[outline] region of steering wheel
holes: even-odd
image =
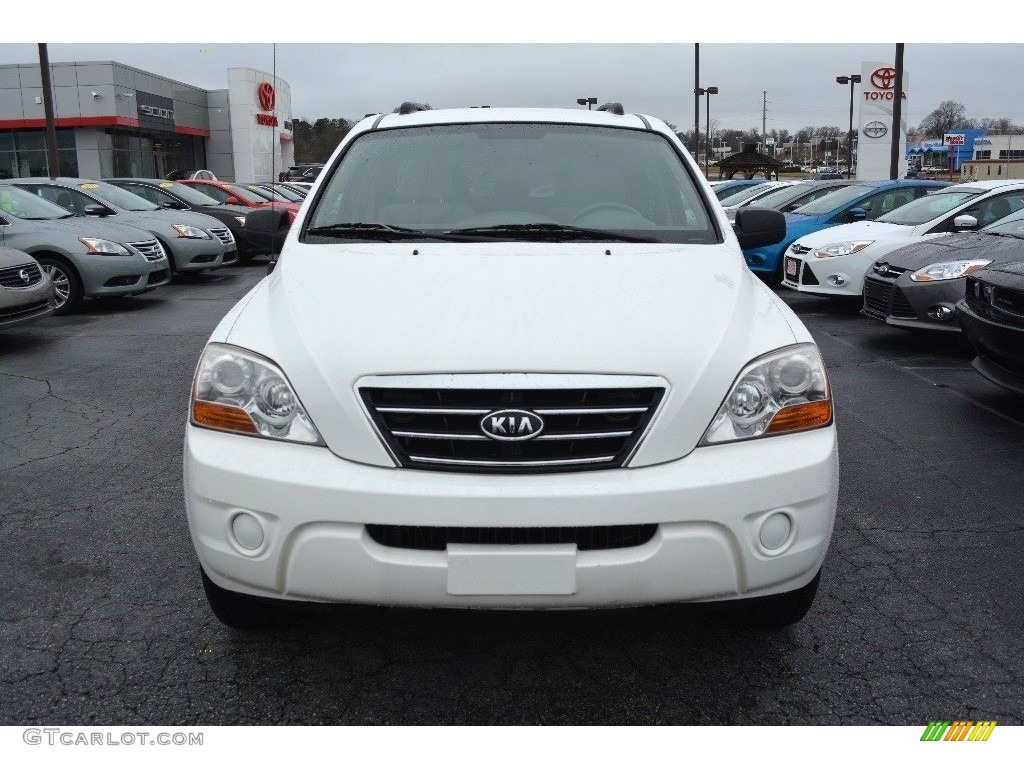
[[[596,211],[603,210],[612,210],[632,214],[646,221],[646,217],[637,210],[627,205],[618,203],[606,202],[608,203],[596,203],[585,208],[576,215],[573,220],[576,221]]]

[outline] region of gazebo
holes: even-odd
[[[782,162],[764,154],[757,152],[755,144],[744,144],[742,151],[722,159],[712,164],[719,168],[719,179],[732,180],[736,174],[741,174],[743,179],[751,179],[758,174],[764,174],[765,178],[771,180],[774,173],[774,178],[778,180],[778,171],[786,164]]]

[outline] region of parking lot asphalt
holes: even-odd
[[[361,724],[378,723],[887,724],[924,725],[931,719],[988,719],[1020,725],[1024,708],[1024,399],[999,389],[972,371],[969,353],[952,339],[895,331],[821,299],[781,293],[812,330],[829,366],[839,426],[841,484],[838,517],[817,600],[805,621],[780,633],[743,629],[703,612],[676,606],[582,612],[492,612],[335,607],[284,630],[246,636],[224,628],[208,611],[182,507],[181,451],[190,382],[200,350],[217,321],[265,273],[260,263],[184,280],[144,297],[88,302],[83,312],[0,333],[0,724]]]

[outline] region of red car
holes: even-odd
[[[238,205],[251,208],[278,207],[287,210],[289,224],[293,222],[300,207],[299,203],[290,202],[280,198],[271,199],[269,191],[262,191],[252,185],[212,180],[181,180],[180,183],[196,187],[222,204]]]

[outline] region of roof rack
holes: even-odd
[[[430,106],[427,104],[412,102],[407,101],[402,103],[395,111],[399,114],[409,114],[417,112],[430,110]]]
[[[597,107],[596,111],[603,111],[618,115],[624,115],[624,109],[622,104],[618,102],[609,102]]]

